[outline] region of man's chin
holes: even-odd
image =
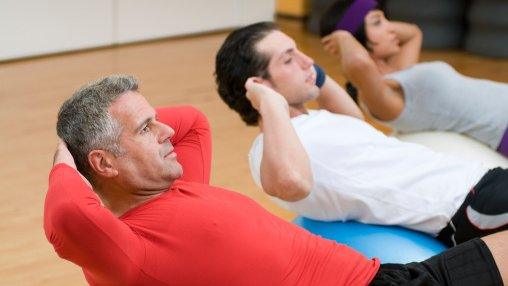
[[[316,85],[315,88],[313,88],[309,94],[309,101],[312,100],[316,99],[320,94],[320,91],[318,87]]]
[[[172,172],[175,178],[176,179],[180,179],[183,175],[183,169],[181,165],[177,165],[179,166],[175,168],[173,172]]]
[[[178,163],[175,167],[175,164],[171,164],[169,167],[168,165],[164,171],[163,171],[165,175],[163,177],[169,181],[173,181],[177,179],[180,179],[183,175],[183,169],[181,165],[179,164]]]

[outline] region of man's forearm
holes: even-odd
[[[57,163],[50,173],[49,184],[44,207],[44,228],[47,239],[54,247],[56,252],[63,258],[68,260],[93,273],[95,277],[104,277],[104,281],[114,280],[111,275],[111,267],[113,266],[119,269],[128,269],[133,261],[141,261],[144,257],[143,246],[128,225],[116,218],[109,210],[102,206],[99,199],[89,186],[84,184],[78,172],[67,164]]]
[[[263,157],[261,163],[261,180],[264,190],[269,194],[288,201],[295,201],[303,198],[307,196],[313,183],[309,159],[306,152],[297,135],[290,121],[289,112],[280,106],[267,102],[260,106],[260,113],[262,117],[263,145]]]
[[[158,120],[174,129],[175,133],[171,138],[175,151],[178,155],[178,162],[181,164],[184,171],[183,175],[180,179],[187,181],[209,184],[211,165],[211,133],[209,123],[205,115],[197,109],[191,106],[178,106],[174,107],[157,108],[157,112]]]
[[[321,108],[330,111],[330,112],[352,116],[364,120],[362,113],[356,104],[347,93],[339,84],[329,77],[327,77],[325,83],[321,89],[320,95],[316,100]]]

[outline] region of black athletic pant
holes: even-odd
[[[449,246],[453,246],[469,240],[476,237],[480,237],[508,229],[508,169],[496,168],[486,173],[475,187],[470,191],[465,200],[448,225],[439,234],[437,238]]]
[[[406,285],[409,286],[499,286],[503,285],[502,278],[498,268],[490,251],[484,242],[481,239],[477,238],[448,249],[442,253],[432,257],[422,262],[417,262],[406,264],[382,264],[379,270],[369,285],[376,286]]]

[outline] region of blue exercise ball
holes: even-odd
[[[301,217],[297,217],[294,221],[294,223],[319,236],[336,241],[349,246],[353,248],[369,258],[378,257],[382,263],[400,263],[419,262],[431,257],[447,249],[445,245],[436,239],[424,233],[411,230],[396,226],[386,226],[365,224],[353,221],[341,222],[329,222],[317,221]]]

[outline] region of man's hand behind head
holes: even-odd
[[[60,137],[58,143],[54,156],[53,165],[54,166],[60,163],[63,163],[75,169],[77,169],[74,159],[72,155],[68,149],[67,145]],[[80,173],[80,175],[85,182],[88,186],[92,187],[89,181]]]
[[[281,108],[287,111],[289,110],[287,101],[283,96],[265,84],[261,83],[261,80],[255,77],[252,77],[247,80],[245,84],[246,91],[246,96],[249,100],[255,109],[261,113],[261,109],[265,106],[276,107]]]
[[[58,140],[58,144],[55,152],[54,157],[53,165],[56,165],[60,163],[64,163],[75,169],[76,169],[75,161],[67,147],[67,145],[63,140],[59,138]]]

